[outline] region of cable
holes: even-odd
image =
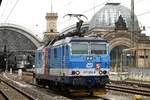
[[[145,26],[145,28],[150,28],[150,26]]]
[[[71,6],[69,5],[74,1],[70,1],[68,2],[58,9],[60,9],[62,11],[63,8],[67,6]],[[71,20],[72,19],[67,19],[67,20],[60,22],[58,22],[57,26],[61,26],[61,24],[65,23]],[[59,10],[58,11],[59,13]]]
[[[134,3],[137,4],[141,2],[141,1],[145,1],[143,0],[139,0]]]
[[[1,7],[2,0],[0,0],[0,5]]]
[[[137,16],[141,16],[147,14],[149,14],[150,12],[150,11],[149,11],[142,13],[137,15]]]
[[[58,27],[59,26],[62,24],[71,20],[71,18],[69,19],[58,23]]]
[[[7,2],[1,15],[0,20],[1,20],[4,15],[5,12],[8,4],[9,2],[9,0],[7,0]]]
[[[20,0],[17,0],[14,5],[9,14],[4,22],[5,24],[6,22],[15,8],[19,1]]]
[[[71,4],[73,1],[70,1],[68,2],[58,9],[61,9],[57,11],[59,12],[61,10],[61,12],[63,8]]]
[[[103,5],[109,1],[111,0],[108,0],[104,2],[95,6],[96,7],[93,7],[81,13],[86,13],[91,11],[98,7]]]
[[[98,7],[103,5],[109,1],[111,0],[108,0],[104,2],[97,5],[96,6],[82,12],[83,13],[87,13],[93,10]],[[70,18],[69,20],[65,20],[65,21],[59,23],[58,26],[60,26],[60,25],[65,23],[71,20]]]

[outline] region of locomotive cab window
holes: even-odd
[[[106,48],[106,44],[97,44],[91,43],[91,54],[106,54],[107,53]]]
[[[81,42],[83,43],[79,42],[77,43],[72,43],[72,48],[71,46],[72,52],[72,54],[88,54],[88,43]]]

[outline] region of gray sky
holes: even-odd
[[[0,22],[3,23],[11,23],[23,26],[34,32],[39,36],[41,37],[43,33],[46,29],[46,22],[45,17],[46,13],[51,11],[51,0],[3,0],[2,3],[0,10]],[[67,17],[63,18],[64,15],[70,13],[80,13],[85,15],[88,17],[88,21],[90,21],[90,20],[94,14],[95,13],[103,7],[106,2],[118,2],[122,5],[127,7],[130,8],[130,4],[131,0],[52,0],[52,4],[53,4],[52,8],[53,12],[57,12],[59,16],[58,21],[58,30],[59,32],[65,28],[75,23],[78,20],[73,19],[69,20],[69,17]],[[141,27],[142,26],[146,26],[146,33],[149,37],[150,35],[150,0],[135,0],[135,13],[137,16]],[[94,8],[95,6],[95,9],[91,9]]]

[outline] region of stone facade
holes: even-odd
[[[45,34],[44,32],[44,36],[43,41],[46,43],[58,35],[57,32],[58,34],[57,29],[57,21],[58,15],[59,14],[55,13],[50,12],[52,13],[47,13],[45,19],[46,17],[47,23],[47,28]]]
[[[34,64],[34,58],[35,50],[42,45],[42,42],[33,35],[33,33],[24,27],[18,25],[12,24],[8,23],[10,24],[1,24],[0,27],[0,71],[6,69],[11,68],[9,67],[16,69],[18,63],[17,60],[17,56],[19,55],[24,56],[29,58],[28,61],[28,64]],[[27,62],[25,62],[26,63],[27,65]]]

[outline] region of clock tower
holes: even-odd
[[[57,36],[57,32],[58,34],[57,29],[57,22],[58,14],[56,13],[54,13],[50,12],[52,13],[47,13],[45,19],[46,17],[47,23],[47,28],[45,33],[44,34],[44,39],[43,39],[45,43],[46,43],[52,39],[56,36]]]
[[[46,17],[47,24],[46,33],[45,31],[43,41],[46,43],[51,40],[58,35],[57,28],[57,24],[58,14],[57,13],[53,13],[52,8],[52,0],[51,2],[51,12],[46,14],[45,19]]]

